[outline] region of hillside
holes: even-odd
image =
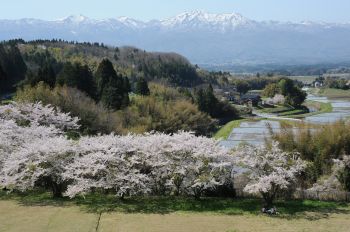
[[[0,44],[0,96],[8,98],[9,94],[15,93],[15,100],[27,102],[41,102],[55,106],[81,119],[81,132],[85,134],[108,133],[114,132],[119,134],[136,133],[142,133],[150,131],[160,131],[168,133],[173,133],[180,130],[191,131],[203,135],[210,135],[215,131],[218,121],[223,122],[237,118],[237,110],[225,102],[221,102],[214,96],[213,89],[209,84],[225,78],[226,73],[212,73],[200,69],[178,54],[170,53],[152,53],[130,47],[110,47],[97,43],[83,43],[52,40],[39,40],[27,42],[23,40],[12,40]]]
[[[162,82],[178,86],[185,86],[187,87],[197,85],[203,82],[197,73],[195,68],[186,58],[174,53],[156,53],[148,52],[132,47],[109,47],[96,43],[75,43],[55,40],[49,41],[41,40],[26,42],[21,40],[16,42],[29,68],[34,70],[44,62],[49,59],[54,59],[56,63],[71,62],[78,62],[83,64],[87,64],[92,71],[96,71],[98,65],[103,58],[108,58],[114,65],[118,72],[128,76],[132,83],[141,76],[150,81],[155,81]]]

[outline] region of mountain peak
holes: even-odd
[[[81,23],[85,21],[89,20],[89,18],[85,16],[80,14],[81,15],[71,15],[64,18],[57,20],[60,21],[64,22],[77,23]]]
[[[224,26],[236,26],[243,25],[252,24],[253,21],[237,13],[226,13],[220,14],[210,13],[200,10],[194,10],[196,11],[186,12],[178,15],[172,18],[167,19],[161,21],[163,25],[168,26],[193,25],[191,26],[206,25],[218,25],[220,24]]]

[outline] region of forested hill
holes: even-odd
[[[137,78],[142,77],[149,81],[153,81],[165,83],[177,86],[191,87],[202,83],[204,79],[199,76],[195,66],[191,64],[188,60],[180,55],[173,53],[148,52],[132,47],[108,47],[102,44],[94,43],[81,43],[69,42],[58,40],[39,40],[27,42],[20,40],[14,40],[3,43],[2,47],[17,47],[23,56],[29,70],[34,71],[46,63],[50,63],[54,68],[55,72],[58,73],[62,67],[63,63],[69,62],[73,63],[77,62],[84,65],[87,64],[94,73],[103,58],[108,58],[113,64],[118,72],[129,77],[130,81],[134,82]]]
[[[227,80],[226,76],[221,73],[212,73],[201,69],[190,63],[182,56],[172,53],[152,53],[130,47],[109,47],[99,44],[68,42],[55,40],[49,41],[40,40],[28,42],[21,40],[14,40],[0,43],[0,97],[7,98],[10,94],[15,93],[15,101],[41,102],[55,106],[80,118],[82,133],[90,134],[99,133],[114,133],[122,134],[131,132],[142,133],[154,130],[169,133],[173,133],[180,130],[193,131],[197,134],[206,135],[211,135],[215,129],[218,121],[223,122],[237,117],[237,110],[225,102],[220,102],[215,96],[211,84],[222,78]]]

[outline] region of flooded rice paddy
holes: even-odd
[[[242,122],[238,128],[234,128],[230,135],[229,135],[228,139],[220,142],[224,146],[230,148],[234,147],[242,143],[246,143],[250,144],[255,145],[263,144],[270,135],[270,129],[274,132],[279,132],[281,129],[280,122],[275,115],[273,120],[261,120]],[[326,103],[332,103],[333,111],[329,113],[322,113],[317,115],[309,116],[303,119],[304,122],[315,124],[323,124],[335,122],[339,120],[344,119],[350,117],[350,95],[348,99],[329,99],[325,97],[321,97],[310,95],[308,95],[308,100],[316,101]],[[299,129],[294,128],[295,132]]]

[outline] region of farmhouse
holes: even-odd
[[[214,93],[218,99],[220,99],[224,101],[235,101],[239,95],[235,88],[231,87],[226,87],[228,88],[216,88],[214,89]]]
[[[240,104],[251,104],[252,106],[256,106],[261,102],[261,98],[260,95],[256,94],[249,93],[244,95],[240,98]]]

